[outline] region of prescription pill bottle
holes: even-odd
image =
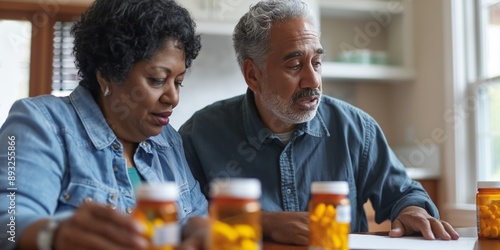
[[[133,218],[141,222],[146,230],[145,236],[150,242],[150,246],[147,250],[174,250],[179,244],[180,240],[180,236],[177,213],[177,208],[175,202],[178,197],[178,188],[176,182],[166,182],[168,183],[148,184],[143,184],[137,187],[136,195],[137,201],[137,205],[132,214]]]
[[[477,204],[477,222],[478,238],[483,239],[500,239],[500,182],[492,181],[478,181],[477,183],[476,206]]]
[[[208,245],[210,250],[233,249],[256,250],[261,249],[262,245],[261,214],[261,207],[258,200],[261,194],[261,186],[260,181],[256,179],[235,178],[215,179],[211,181],[209,195],[210,195],[209,214],[211,222],[211,230]]]
[[[310,237],[309,250],[348,250],[348,235],[350,231],[351,211],[350,206],[350,202],[348,198],[349,188],[348,183],[344,181],[328,181],[326,182],[313,182],[311,186],[311,193],[312,197],[308,207],[310,222],[309,226],[310,230]]]

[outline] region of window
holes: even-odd
[[[71,78],[76,79],[76,71],[68,67],[68,62],[73,60],[68,58],[71,54],[66,47],[73,42],[66,35],[69,31],[68,24],[87,9],[88,1],[70,1],[64,4],[56,4],[49,1],[4,1],[0,0],[0,101],[0,126],[2,125],[13,102],[18,99],[25,97],[52,93],[60,95],[61,93],[52,92],[56,87],[58,92],[73,88]],[[59,62],[53,64],[55,56]]]
[[[477,77],[472,85],[474,88],[474,95],[477,99],[476,128],[475,135],[477,143],[477,168],[478,180],[491,180],[500,181],[500,0],[491,1],[482,0],[476,5],[478,16],[476,19],[477,24],[478,44],[476,53],[478,54]]]
[[[64,96],[69,94],[78,84],[78,71],[74,63],[74,56],[72,55],[73,45],[73,38],[70,33],[70,30],[72,26],[72,22],[62,22],[56,21],[54,27],[54,40],[53,61],[52,94],[58,96]]]
[[[0,20],[0,56],[0,83],[0,126],[4,123],[6,119],[11,106],[17,99],[28,97],[30,60],[31,42],[31,23],[27,21],[7,20]]]
[[[474,222],[476,183],[480,180],[493,180],[500,181],[500,0],[479,0],[475,1],[465,0],[456,1],[452,0],[445,0],[449,13],[449,27],[444,28],[449,30],[447,45],[452,44],[444,48],[449,50],[449,79],[445,119],[449,118],[447,127],[448,133],[453,135],[453,139],[447,142],[447,148],[445,184],[447,190],[448,202],[451,210],[455,209],[456,214],[447,212],[455,220],[467,221],[467,226]]]

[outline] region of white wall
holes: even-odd
[[[199,55],[194,61],[183,83],[184,87],[181,89],[179,105],[175,108],[170,120],[170,124],[177,129],[198,110],[216,101],[224,99],[245,93],[247,86],[237,63],[232,43],[231,37],[227,35],[202,35],[202,48]]]

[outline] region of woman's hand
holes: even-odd
[[[61,222],[54,235],[53,242],[53,248],[57,250],[82,250],[86,249],[99,250],[146,249],[149,243],[141,234],[144,229],[130,217],[103,205],[94,203],[85,203],[75,211],[73,216]]]
[[[448,240],[452,239],[455,240],[459,238],[458,234],[448,222],[437,219],[429,215],[425,209],[415,206],[410,206],[403,209],[392,224],[392,228],[388,235],[391,237],[401,237],[404,235],[410,235],[414,233],[420,232],[424,238],[431,240],[438,238],[442,240]]]

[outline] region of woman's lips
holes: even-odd
[[[165,126],[169,124],[169,116],[173,113],[171,112],[165,112],[161,113],[155,113],[153,114],[157,120],[160,125]]]

